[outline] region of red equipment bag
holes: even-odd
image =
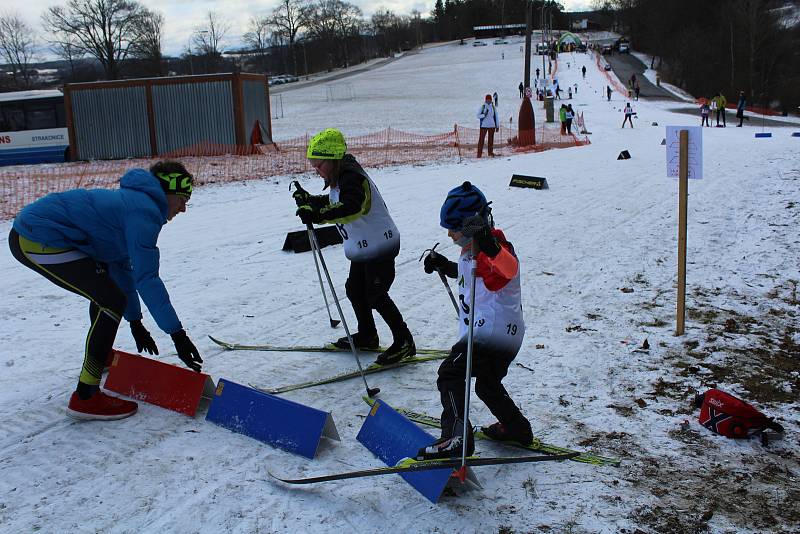
[[[699,419],[700,424],[713,432],[729,438],[746,438],[754,434],[762,432],[768,428],[782,434],[783,430],[781,426],[746,402],[734,396],[717,389],[710,389],[706,393],[695,396],[695,405],[701,408]]]

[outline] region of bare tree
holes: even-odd
[[[59,43],[71,43],[77,54],[94,56],[102,65],[106,79],[115,79],[119,77],[121,62],[127,58],[133,44],[141,40],[142,18],[149,13],[143,6],[134,0],[68,0],[66,6],[55,6],[48,8],[42,16],[44,27],[54,35],[52,41],[57,47]]]
[[[141,37],[131,44],[131,56],[140,59],[147,60],[155,65],[159,74],[162,73],[161,65],[162,59],[162,30],[164,22],[164,16],[160,13],[144,10],[139,22],[138,34]]]
[[[253,16],[248,20],[247,30],[242,37],[243,42],[254,52],[260,56],[265,54],[270,45],[270,21],[265,17]]]
[[[220,56],[224,50],[223,45],[226,34],[230,31],[230,24],[224,21],[216,12],[211,11],[207,13],[206,22],[201,26],[196,28],[193,37],[193,41],[196,47],[202,54],[210,56]]]
[[[66,36],[66,38],[62,40],[51,43],[51,50],[59,57],[67,61],[70,69],[69,80],[71,81],[75,74],[75,61],[84,56],[83,52],[79,50],[74,40],[71,36]]]
[[[306,18],[307,12],[303,0],[280,0],[279,5],[273,10],[272,15],[269,20],[270,25],[274,28],[274,32],[284,37],[288,44],[289,50],[289,54],[292,59],[292,73],[297,76],[297,63],[295,49],[295,43],[298,32],[306,25]]]
[[[34,58],[35,52],[35,44],[32,30],[22,19],[19,14],[0,14],[0,54],[11,67],[14,84],[17,88],[27,89],[32,86],[33,79],[31,72],[30,65]]]

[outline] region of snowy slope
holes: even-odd
[[[437,277],[426,276],[417,260],[421,252],[439,240],[439,250],[453,259],[458,252],[438,225],[438,210],[447,190],[469,178],[493,201],[495,219],[516,247],[522,263],[526,342],[504,383],[542,440],[623,457],[622,468],[597,468],[569,462],[478,469],[483,491],[458,491],[433,506],[395,475],[291,489],[268,480],[267,470],[289,475],[310,475],[381,465],[355,438],[366,412],[359,380],[293,392],[285,397],[332,412],[343,441],[326,444],[313,462],[206,423],[143,404],[134,418],[106,423],[76,423],[64,417],[64,406],[78,374],[87,319],[85,302],[60,290],[15,262],[7,250],[0,251],[0,430],[0,531],[9,532],[373,532],[791,532],[798,531],[798,348],[791,340],[798,330],[800,139],[777,127],[771,139],[753,139],[753,127],[704,130],[705,180],[690,182],[688,249],[687,335],[675,338],[677,182],[665,177],[664,124],[687,124],[687,118],[661,109],[670,104],[638,102],[636,128],[621,130],[623,100],[604,101],[606,80],[589,56],[563,54],[558,67],[561,84],[578,83],[576,110],[585,112],[591,146],[461,163],[370,170],[403,236],[392,294],[421,347],[450,347],[457,330],[449,300]],[[246,343],[321,344],[344,334],[329,327],[311,256],[280,252],[286,232],[300,229],[284,178],[198,189],[187,212],[166,226],[161,236],[162,274],[177,310],[213,377],[274,387],[353,368],[352,355],[222,352],[205,335]],[[522,58],[516,45],[475,48],[455,45],[431,49],[351,79],[358,99],[326,108],[320,86],[283,93],[292,116],[274,124],[278,139],[335,126],[352,135],[390,125],[414,131],[446,131],[455,122],[469,125],[484,93],[498,91],[503,113],[515,113]],[[707,433],[687,406],[694,392],[713,382],[748,399],[781,420],[789,435],[765,449],[755,441],[735,442]],[[370,376],[385,402],[435,414],[439,410],[435,362]],[[349,267],[339,246],[323,250],[340,297]],[[512,172],[548,177],[550,191],[507,188]],[[170,342],[144,314],[166,362],[179,363]],[[475,399],[473,422],[487,425],[493,418]],[[122,350],[136,349],[125,325],[115,344]],[[478,444],[484,456],[512,452],[495,444]],[[321,179],[308,175],[300,180],[312,193],[321,190]],[[630,352],[647,337],[652,348],[649,354]],[[378,320],[382,340],[389,341],[388,329]],[[355,325],[349,303],[344,303],[346,319]],[[615,160],[625,148],[634,158]]]

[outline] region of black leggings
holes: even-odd
[[[12,255],[21,263],[49,280],[58,286],[90,300],[89,313],[91,323],[85,344],[84,361],[78,382],[91,386],[99,385],[106,358],[112,348],[119,324],[127,303],[127,297],[108,274],[105,265],[74,249],[58,249],[46,247],[26,239],[12,229],[9,235],[9,245]]]
[[[402,339],[408,332],[407,327],[399,310],[388,294],[395,277],[395,271],[394,258],[390,259],[372,262],[351,262],[350,270],[346,285],[346,294],[352,305],[358,322],[358,332],[367,335],[377,332],[372,312],[373,308],[377,311],[388,325],[395,340]]]
[[[475,393],[486,405],[499,422],[507,425],[523,416],[518,408],[502,384],[511,363],[516,358],[516,353],[512,354],[496,351],[475,345],[473,349],[472,376],[476,378],[475,385]],[[441,419],[442,437],[450,437],[459,429],[464,417],[464,410],[466,383],[465,378],[466,372],[467,342],[459,342],[451,348],[450,354],[439,367],[437,385],[440,393],[443,410]]]

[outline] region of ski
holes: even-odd
[[[410,473],[448,468],[457,470],[461,465],[461,458],[426,460],[417,460],[405,458],[395,466],[345,472],[305,478],[290,479],[277,476],[269,472],[270,476],[282,482],[289,484],[311,484],[315,483],[400,473]],[[511,457],[468,457],[466,465],[470,467],[479,466],[526,463],[546,461],[561,461],[571,459],[579,453],[573,452],[568,454],[533,456]]]
[[[360,371],[347,371],[326,378],[308,381],[284,386],[276,388],[264,388],[251,384],[250,386],[265,393],[272,394],[278,394],[342,381],[360,377]],[[448,353],[440,353],[442,354],[408,357],[394,364],[380,365],[374,363],[364,368],[364,374],[371,374],[409,365],[417,363],[435,360],[444,359]]]
[[[617,458],[606,457],[589,453],[585,453],[562,447],[542,442],[536,437],[531,445],[525,445],[515,442],[509,442],[494,440],[476,426],[474,433],[475,438],[491,441],[497,443],[537,452],[556,455],[567,454],[575,454],[570,459],[573,461],[595,465],[607,465],[619,467],[621,460]],[[410,420],[419,424],[436,428],[441,428],[440,423],[440,419],[426,414],[419,413],[400,407],[391,407],[396,411],[406,417]],[[375,400],[367,397],[362,397],[367,404],[373,405]]]
[[[226,342],[209,335],[208,337],[216,344],[227,350],[271,351],[278,352],[323,352],[327,353],[334,352],[351,353],[350,349],[341,349],[330,344],[319,346],[283,346],[266,344],[250,345]],[[417,354],[430,355],[436,355],[443,354],[445,358],[450,350],[442,349],[422,348],[417,350]],[[386,350],[386,347],[380,347],[375,349],[358,349],[359,352],[372,353],[382,352]]]

